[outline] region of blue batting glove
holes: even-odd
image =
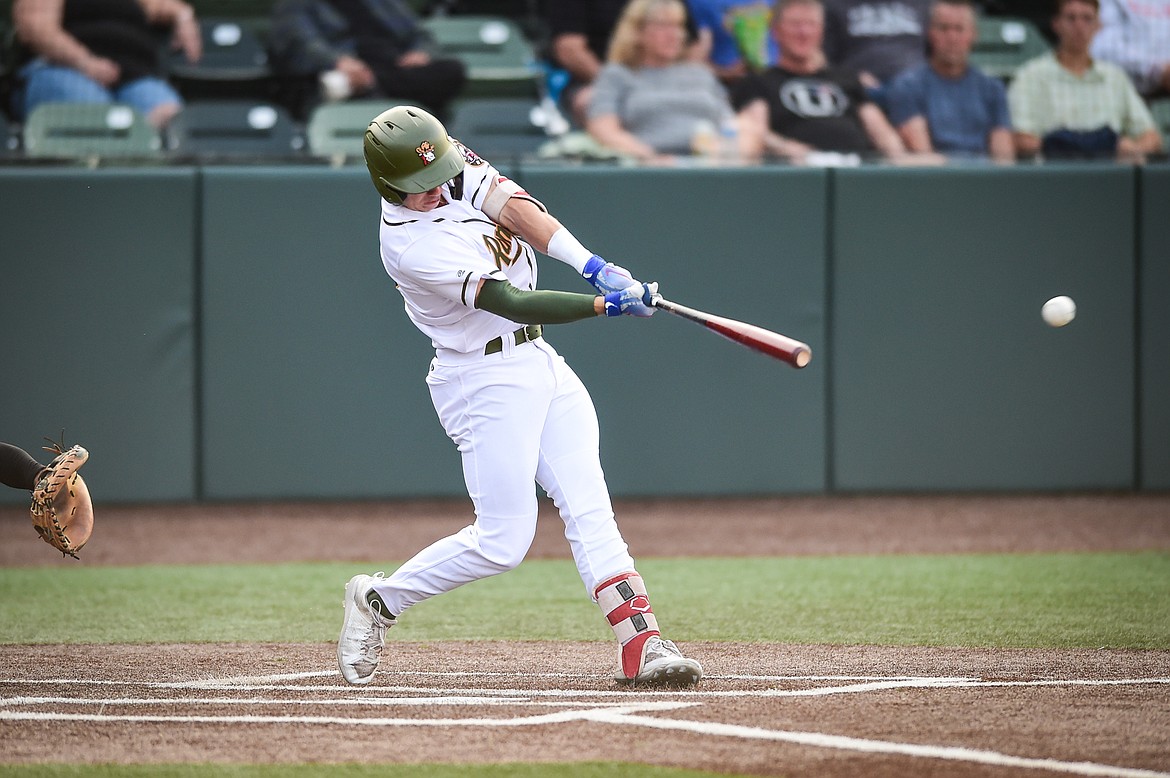
[[[605,295],[604,311],[607,316],[617,316],[625,314],[641,317],[649,317],[656,312],[655,301],[658,296],[658,282],[648,284],[634,283],[622,290]]]
[[[593,255],[585,265],[582,276],[593,285],[596,290],[603,295],[621,291],[632,284],[637,283],[632,277],[628,270],[606,261],[597,255]]]

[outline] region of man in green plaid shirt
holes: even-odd
[[[1056,50],[1027,62],[1016,74],[1007,90],[1017,152],[1024,157],[1043,152],[1047,156],[1116,156],[1123,159],[1138,159],[1162,149],[1162,138],[1152,115],[1123,70],[1115,65],[1092,58],[1088,50],[1099,27],[1099,0],[1059,0],[1052,26],[1058,41]]]

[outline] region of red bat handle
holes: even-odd
[[[786,362],[797,368],[803,368],[811,361],[812,353],[810,347],[805,343],[754,325],[704,312],[678,304],[662,298],[657,298],[655,305],[659,308],[702,325],[708,329],[732,341]]]

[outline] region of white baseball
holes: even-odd
[[[1047,324],[1054,327],[1063,327],[1072,321],[1076,314],[1076,304],[1069,296],[1057,296],[1047,301],[1042,308],[1042,317]]]

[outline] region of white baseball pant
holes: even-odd
[[[426,379],[439,420],[461,453],[464,477],[477,517],[472,525],[425,548],[373,588],[396,617],[416,603],[469,582],[510,570],[523,560],[535,535],[538,507],[534,481],[543,487],[559,510],[579,574],[591,599],[599,583],[635,567],[616,523],[599,459],[599,428],[595,409],[586,388],[561,356],[542,339],[516,345],[505,335],[503,352],[490,355],[438,351]]]

